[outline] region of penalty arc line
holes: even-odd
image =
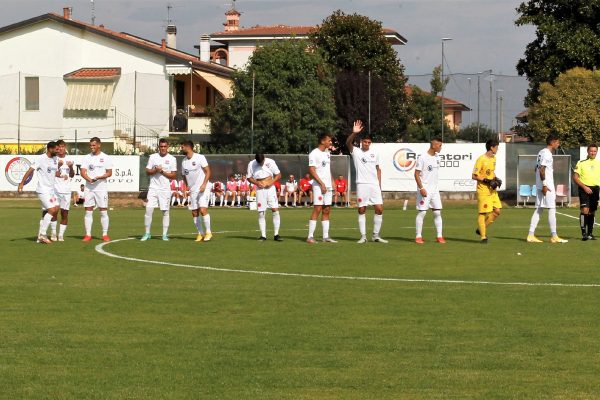
[[[335,280],[368,281],[413,283],[438,284],[488,285],[503,286],[549,287],[600,288],[600,284],[580,284],[558,283],[530,282],[504,282],[482,281],[458,280],[432,279],[393,278],[379,277],[363,277],[336,275],[325,275],[263,271],[222,268],[185,264],[143,259],[123,256],[108,252],[104,248],[107,244],[136,239],[132,237],[129,238],[119,239],[99,244],[95,246],[95,250],[99,253],[106,256],[114,258],[128,261],[160,265],[203,270],[216,272],[239,273],[260,275],[267,276],[276,276]]]

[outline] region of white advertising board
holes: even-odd
[[[112,177],[108,179],[109,192],[134,192],[139,190],[139,156],[109,156],[113,162],[113,173]],[[34,155],[0,155],[0,166],[2,173],[0,177],[0,191],[16,191],[19,183],[24,175],[31,165],[34,159],[40,156]],[[85,155],[79,155],[77,156],[69,156],[75,161],[75,176],[72,180],[71,187],[73,191],[77,190],[81,184],[86,184],[80,174],[80,165]],[[37,184],[37,179],[34,173],[32,178],[25,184],[24,191],[35,191]]]
[[[416,162],[418,156],[429,149],[429,143],[373,143],[371,147],[379,153],[380,161],[380,167],[382,171],[382,191],[417,191],[414,175]],[[439,187],[440,191],[453,192],[464,192],[475,191],[477,182],[471,179],[473,169],[477,158],[486,152],[485,145],[480,143],[450,143],[443,145],[440,155]],[[496,175],[504,181],[500,190],[504,190],[506,186],[506,151],[505,144],[501,143],[496,156]]]

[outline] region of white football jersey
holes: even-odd
[[[45,154],[43,154],[36,158],[30,167],[35,170],[37,179],[37,185],[36,192],[40,194],[55,194],[55,181],[58,164],[57,157],[49,157]]]
[[[150,156],[146,168],[148,169],[152,169],[157,166],[161,166],[163,171],[168,172],[173,172],[177,170],[177,162],[174,156],[167,154],[163,157],[158,153],[155,153]],[[170,191],[170,180],[165,176],[161,173],[156,173],[150,176],[150,182],[149,189],[160,191]]]
[[[297,189],[297,183],[295,180],[291,182],[288,180],[287,182],[286,180],[285,187],[287,192],[295,192]]]
[[[374,184],[379,185],[379,181],[377,175],[377,167],[379,164],[379,155],[373,150],[364,151],[360,148],[354,146],[351,154],[354,162],[356,173],[356,183],[361,184]]]
[[[543,186],[542,184],[542,180],[540,176],[540,167],[543,166],[545,167],[545,179],[547,187],[554,191],[553,168],[553,156],[551,152],[548,148],[544,148],[539,152],[537,157],[536,174],[536,186],[539,191],[541,191]]]
[[[205,156],[200,154],[194,153],[190,159],[186,155],[183,159],[182,166],[182,175],[185,176],[190,192],[199,192],[201,186],[205,178],[205,174],[203,168],[207,167],[208,163]],[[209,184],[207,182],[207,188],[210,188]]]
[[[66,194],[71,192],[71,177],[69,176],[70,170],[69,165],[68,167],[67,162],[74,162],[69,156],[65,155],[65,157],[61,158],[57,156],[57,160],[63,162],[62,166],[58,168],[59,173],[60,171],[60,176],[55,178],[55,192],[57,193]]]
[[[85,156],[81,165],[81,169],[85,169],[89,177],[93,178],[104,175],[107,170],[112,170],[113,166],[112,162],[108,156],[105,153],[101,152],[99,154],[95,155],[91,153]],[[86,187],[91,191],[107,191],[108,186],[105,178],[92,183],[86,181]]]
[[[417,171],[421,171],[420,179],[423,186],[428,192],[439,191],[438,181],[440,164],[440,159],[438,153],[435,153],[432,157],[427,151],[418,156],[415,168]]]
[[[322,151],[318,148],[315,148],[309,155],[309,167],[315,167],[316,172],[318,176],[325,185],[328,190],[332,190],[332,181],[330,165],[331,163],[331,155],[328,150]],[[313,179],[312,182],[313,185],[318,185],[317,181]]]
[[[266,157],[262,166],[255,160],[250,161],[248,165],[247,176],[249,178],[253,178],[258,180],[279,175],[280,171],[274,160]]]

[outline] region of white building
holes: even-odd
[[[173,130],[173,122],[178,110],[189,117],[188,129],[198,133],[210,133],[206,107],[212,105],[219,96],[230,97],[232,69],[167,46],[167,40],[157,43],[125,33],[112,31],[104,27],[73,20],[70,8],[65,8],[62,15],[50,13],[0,28],[0,127],[0,147],[19,147],[21,151],[31,150],[50,140],[61,138],[68,142],[86,142],[95,135],[117,147],[131,146],[135,134],[137,147],[153,146],[158,135],[166,135]],[[167,28],[168,44],[175,47],[176,28],[172,25]]]
[[[225,13],[226,14],[225,31],[213,33],[205,38],[213,41],[213,46],[196,46],[200,51],[200,57],[227,66],[238,68],[244,68],[255,49],[277,40],[302,39],[308,39],[310,32],[316,28],[315,26],[290,26],[286,25],[256,26],[248,28],[240,28],[240,13],[234,7]],[[384,28],[383,33],[391,45],[405,45],[408,41],[397,32],[391,29]],[[210,48],[210,55],[206,54]]]

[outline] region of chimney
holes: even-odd
[[[235,31],[239,30],[240,17],[241,13],[236,10],[234,5],[232,8],[225,13],[226,17],[226,21],[223,25],[225,26],[225,31]]]
[[[63,17],[66,19],[71,20],[72,18],[72,7],[64,7],[63,10]]]
[[[200,60],[204,62],[210,62],[210,36],[206,34],[203,34],[200,39]]]
[[[166,50],[166,41],[163,37],[161,44],[161,48],[163,51]]]
[[[167,46],[171,48],[176,49],[176,39],[177,29],[175,25],[171,24],[169,24],[166,29],[167,37]]]

